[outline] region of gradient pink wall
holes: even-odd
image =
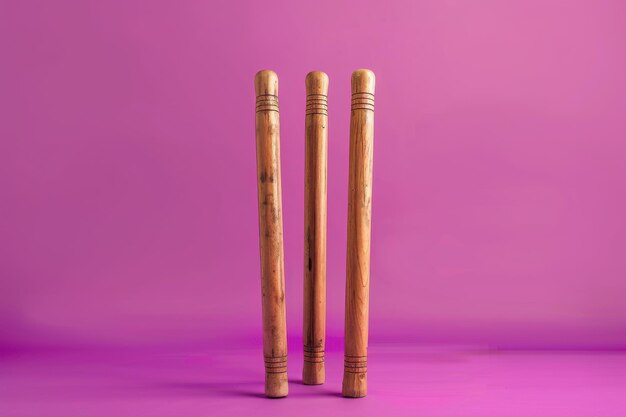
[[[321,69],[330,75],[328,330],[332,345],[343,333],[350,73],[365,66],[378,74],[374,182],[371,320],[371,340],[476,343],[507,347],[626,347],[626,116],[626,8],[622,1],[368,1],[354,2],[104,1],[10,1],[0,3],[0,342],[4,344],[116,344],[230,341],[259,337],[261,324],[254,132],[253,74],[264,67],[276,70],[280,78],[283,185],[289,336],[298,344],[302,314],[304,74]]]

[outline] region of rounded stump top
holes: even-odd
[[[366,69],[358,69],[353,72],[351,84],[352,88],[352,94],[359,93],[367,93],[374,94],[375,90],[375,75],[373,71]]]
[[[278,76],[274,71],[270,70],[262,70],[257,72],[255,76],[255,92],[257,96],[262,95],[278,95]]]
[[[315,71],[307,73],[305,80],[306,91],[307,95],[314,94],[328,95],[329,78],[327,74],[323,72],[319,71]]]

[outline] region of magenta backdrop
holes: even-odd
[[[105,1],[15,1],[0,4],[0,238],[0,342],[5,345],[48,344],[234,343],[261,335],[260,294],[254,131],[254,72],[265,67],[276,70],[280,78],[283,189],[288,325],[292,343],[300,343],[302,313],[304,76],[312,69],[330,74],[330,129],[328,187],[328,329],[330,344],[339,343],[343,331],[350,73],[358,67],[372,68],[377,76],[371,300],[371,337],[373,341],[483,343],[505,347],[621,348],[626,345],[626,167],[626,42],[626,3],[619,1],[369,1],[353,2]]]

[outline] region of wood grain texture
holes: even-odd
[[[352,73],[352,96],[350,130],[348,214],[346,285],[344,370],[342,389],[342,395],[346,397],[363,397],[367,395],[367,359],[370,268],[371,212],[374,120],[374,103],[375,77],[372,71],[360,69]]]
[[[309,385],[323,384],[325,379],[325,366],[326,284],[326,238],[327,216],[327,156],[328,134],[328,105],[327,98],[329,82],[328,76],[322,72],[311,72],[306,77],[305,150],[304,255],[304,303],[303,342],[304,346],[303,383]]]
[[[288,393],[286,316],[285,299],[284,258],[281,183],[278,90],[278,76],[272,71],[264,70],[257,73],[255,77],[256,109],[256,136],[258,199],[262,295],[263,337],[263,347],[265,370],[265,395],[272,398],[285,397]]]

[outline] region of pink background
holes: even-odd
[[[330,74],[330,123],[328,209],[328,331],[330,348],[342,342],[345,269],[349,96],[351,70],[370,67],[377,75],[372,262],[371,341],[442,342],[517,348],[623,348],[626,344],[626,164],[626,8],[621,1],[375,1],[349,2],[63,1],[3,1],[0,5],[0,340],[2,346],[197,344],[256,343],[261,333],[253,75],[262,67],[276,70],[280,79],[282,157],[288,323],[292,348],[300,344],[302,312],[304,76],[312,69]]]

